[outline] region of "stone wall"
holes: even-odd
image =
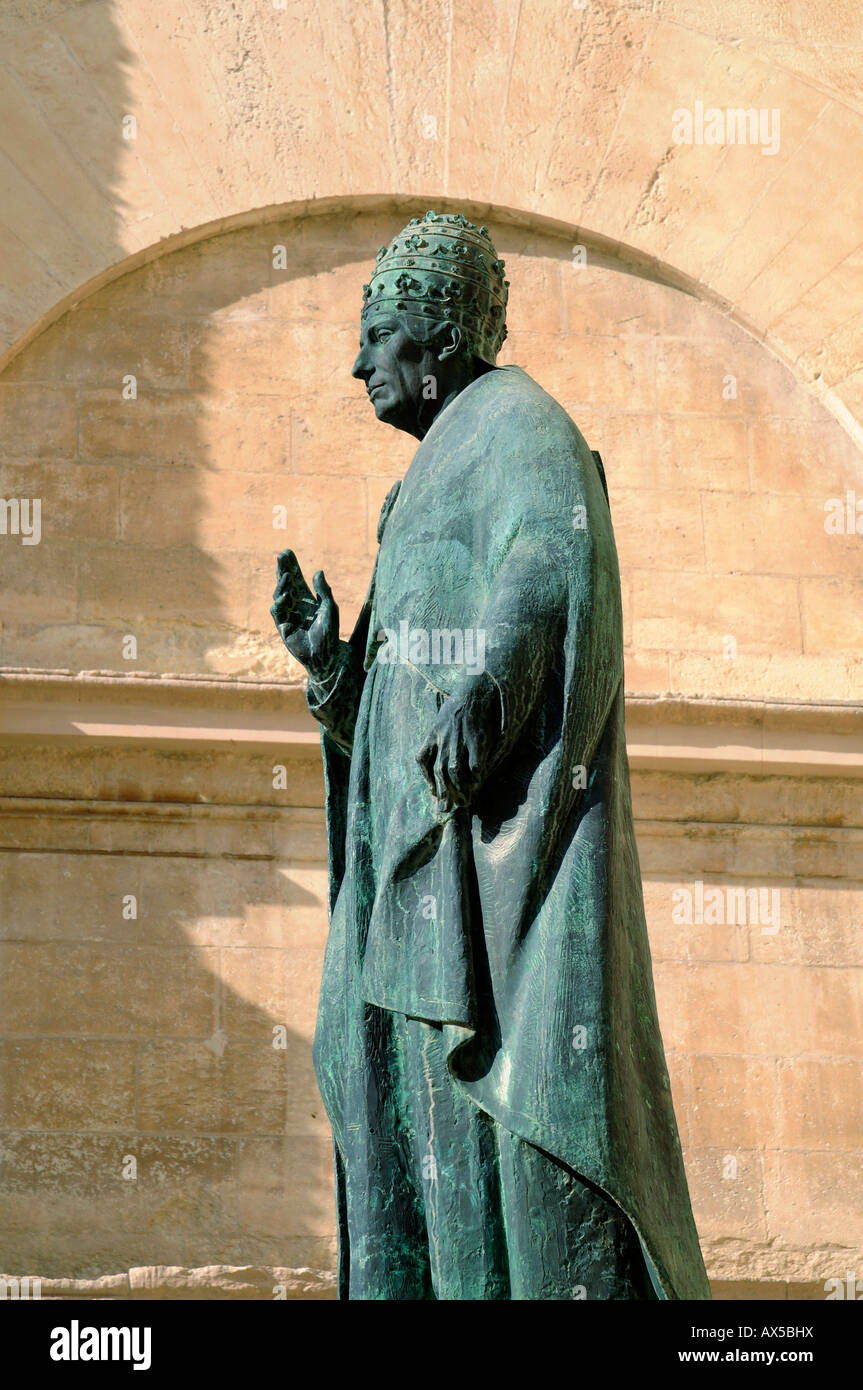
[[[776,0],[593,0],[486,0],[432,7],[419,0],[331,0],[313,11],[307,0],[178,3],[174,0],[18,0],[0,13],[4,83],[0,87],[0,159],[4,196],[0,349],[19,342],[132,255],[150,256],[164,238],[197,240],[201,226],[223,227],[257,209],[383,194],[433,205],[440,195],[537,214],[591,230],[678,270],[763,337],[862,439],[861,204],[858,154],[863,138],[859,82],[863,29],[857,0],[787,4]],[[698,101],[706,108],[779,111],[779,147],[673,140],[673,113]]]
[[[0,1268],[60,1279],[112,1277],[137,1266],[332,1266],[334,1238],[328,1131],[315,1088],[310,1051],[326,921],[321,772],[314,728],[269,618],[275,551],[291,543],[307,573],[324,566],[349,629],[370,573],[379,502],[410,459],[413,441],[379,427],[350,368],[356,350],[358,296],[377,247],[421,207],[346,207],[334,214],[253,223],[156,259],[103,287],[37,337],[0,376],[2,496],[43,499],[40,545],[2,537],[1,698],[7,749],[0,786],[2,901]],[[859,1265],[863,1224],[852,1175],[863,1147],[859,1101],[863,808],[859,714],[860,670],[859,537],[826,534],[824,502],[862,484],[860,456],[837,422],[761,344],[654,264],[586,237],[500,213],[486,216],[512,282],[506,361],[517,361],[565,404],[605,462],[623,575],[630,736],[638,833],[661,1015],[695,1210],[711,1273],[720,1288],[800,1289]],[[676,922],[679,889],[780,889],[781,924]],[[587,266],[575,265],[573,247],[587,242]],[[285,270],[273,267],[273,247],[285,246]]]
[[[351,369],[358,345],[358,305],[375,252],[407,219],[405,209],[257,224],[165,256],[115,281],[47,330],[0,375],[4,496],[41,497],[44,539],[39,547],[5,543],[2,556],[6,604],[0,665],[300,676],[275,641],[269,616],[276,551],[290,542],[307,572],[325,567],[349,629],[369,581],[380,503],[413,454],[410,438],[379,426]],[[825,532],[825,503],[863,485],[860,455],[839,425],[772,355],[714,308],[655,279],[657,267],[633,265],[591,244],[586,267],[578,264],[576,233],[554,236],[489,220],[512,283],[508,336],[500,361],[519,363],[565,405],[605,461],[623,577],[628,690],[781,698],[852,699],[863,687],[863,611],[857,601],[859,536]],[[285,269],[274,269],[273,248],[284,248]],[[124,399],[124,380],[132,376],[137,397]],[[137,639],[134,659],[123,652],[127,636]]]

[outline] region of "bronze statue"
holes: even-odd
[[[337,608],[322,572],[310,592],[291,551],[282,552],[272,614],[287,648],[308,669],[308,706],[321,724],[327,795],[331,920],[315,1044],[315,1066],[334,1137],[340,1253],[340,1296],[355,1299],[698,1299],[710,1296],[691,1210],[656,1012],[625,749],[621,605],[618,567],[602,466],[566,413],[521,368],[494,366],[506,329],[507,280],[487,232],[461,216],[428,212],[381,248],[365,295],[355,376],[364,382],[377,417],[421,441],[410,468],[383,505],[371,589],[349,642],[339,641]]]

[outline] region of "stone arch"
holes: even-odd
[[[309,1057],[326,923],[325,844],[317,740],[297,681],[268,623],[274,551],[291,538],[307,571],[324,563],[349,626],[371,568],[377,505],[412,453],[412,440],[380,429],[351,376],[360,288],[377,245],[431,201],[375,199],[215,230],[104,281],[24,346],[0,379],[9,427],[1,438],[7,493],[46,496],[45,538],[38,547],[2,546],[8,611],[0,652],[5,727],[17,750],[6,762],[3,809],[14,818],[1,865],[16,912],[8,954],[16,975],[15,1063],[23,1078],[13,1122],[43,1130],[17,1144],[28,1210],[68,1222],[68,1240],[49,1250],[37,1220],[11,1234],[6,1266],[74,1276],[124,1275],[130,1264],[254,1262],[259,1291],[279,1283],[270,1266],[331,1263],[333,1240],[328,1138]],[[657,994],[697,1217],[712,1277],[730,1284],[744,1276],[791,1286],[831,1270],[856,1216],[817,1197],[837,1189],[854,1135],[837,1127],[835,1097],[849,1072],[845,1018],[855,990],[846,924],[860,897],[847,856],[860,819],[853,771],[859,716],[838,704],[859,689],[854,537],[824,532],[823,494],[860,475],[857,447],[801,382],[706,296],[592,238],[587,268],[572,262],[573,228],[473,207],[488,220],[513,282],[510,352],[562,400],[606,460],[627,611],[628,741]],[[742,880],[781,892],[783,929],[677,926],[668,916],[682,877],[736,887]],[[147,1160],[136,1202],[118,1199],[114,1137],[85,1134],[115,1092],[131,1118],[120,1147]],[[820,1105],[838,1152],[797,1152],[796,1075]],[[41,981],[98,974],[104,985],[80,1018],[67,988],[61,1013],[46,1010]],[[71,1119],[42,1105],[43,1076],[66,1094],[69,1055],[76,1072]],[[134,938],[115,917],[132,874],[142,909]],[[730,1149],[742,1152],[733,1201],[718,1160]],[[292,535],[273,531],[271,506],[290,503]],[[95,1193],[111,1227],[83,1235]],[[140,637],[137,662],[122,662],[120,639],[131,630]],[[212,1287],[213,1272],[177,1275],[179,1286]],[[272,1028],[290,1020],[287,1052],[274,1054]],[[124,402],[119,380],[135,367],[139,396]],[[274,241],[289,247],[287,275],[272,267]],[[795,1203],[802,1181],[815,1193],[806,1220]],[[729,1101],[755,1094],[757,1117]],[[86,1192],[65,1180],[84,1163]],[[731,374],[740,390],[724,400],[722,378]],[[61,1058],[51,1030],[70,1033]],[[60,1179],[45,1181],[46,1152]]]
[[[310,25],[300,4],[172,10],[161,0],[100,0],[69,6],[45,2],[3,17],[4,57],[10,80],[4,142],[8,195],[0,245],[15,274],[4,303],[3,341],[15,342],[46,309],[106,264],[191,227],[296,200],[352,196],[368,188],[431,202],[431,189],[455,199],[531,208],[545,216],[593,227],[684,273],[730,305],[856,428],[861,406],[859,197],[856,163],[863,120],[856,80],[860,41],[853,4],[797,17],[765,1],[705,12],[696,0],[639,1],[626,7],[598,0],[582,8],[554,0],[526,13],[516,2],[423,14],[405,0],[365,7],[334,5]],[[780,149],[764,158],[757,145],[675,144],[672,113],[697,101],[707,106],[782,113]],[[121,122],[128,113],[138,119],[137,140],[124,142]]]
[[[111,266],[53,307],[9,353],[0,385],[18,425],[4,441],[9,491],[34,482],[26,460],[32,437],[59,496],[76,494],[78,519],[62,525],[62,574],[82,570],[67,606],[77,617],[65,630],[85,667],[116,668],[104,636],[129,625],[132,594],[147,595],[140,621],[161,609],[174,637],[168,649],[157,640],[143,669],[276,675],[283,662],[268,629],[269,557],[289,536],[272,526],[272,508],[286,506],[304,564],[332,566],[345,596],[344,621],[359,603],[373,550],[373,521],[383,493],[410,457],[406,441],[376,427],[350,374],[359,290],[377,245],[425,205],[414,199],[366,195],[268,207],[187,230]],[[736,310],[676,269],[601,234],[517,209],[436,199],[434,205],[487,221],[510,260],[510,335],[501,360],[518,360],[562,401],[607,461],[624,578],[629,688],[634,692],[851,698],[855,677],[855,534],[825,532],[825,505],[863,492],[857,447],[802,380],[742,323]],[[13,624],[5,639],[6,664],[51,665],[33,619],[39,593],[30,596],[23,647]],[[119,380],[136,369],[142,353],[141,395],[133,405],[120,400]],[[85,513],[94,496],[116,514],[107,529]],[[286,269],[273,266],[274,244],[285,244]]]

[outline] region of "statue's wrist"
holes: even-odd
[[[327,661],[321,666],[309,664],[306,669],[309,681],[316,686],[322,686],[332,682],[341,668],[341,651],[337,648]]]

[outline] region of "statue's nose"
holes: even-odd
[[[353,365],[351,374],[354,378],[361,379],[366,379],[370,376],[371,369],[364,356],[364,350],[361,349]]]

